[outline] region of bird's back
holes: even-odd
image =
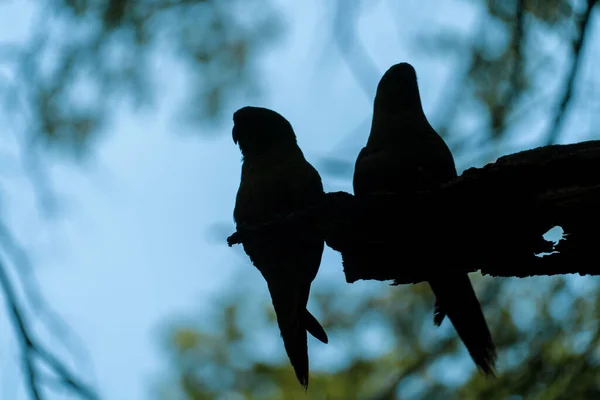
[[[418,124],[410,124],[410,120],[401,124],[396,121],[383,121],[373,125],[367,146],[361,150],[356,162],[353,182],[355,195],[360,196],[378,192],[396,193],[404,190],[408,191],[425,190],[450,180],[457,176],[452,154],[444,141],[429,124],[426,120]],[[394,127],[392,133],[389,127]]]
[[[321,200],[324,194],[321,179],[318,173],[311,164],[306,161],[303,156],[293,156],[273,164],[244,162],[242,169],[242,177],[236,198],[236,204],[234,210],[234,218],[237,225],[252,225],[261,224],[280,217],[285,216],[294,211],[305,208]]]
[[[293,156],[275,164],[254,164],[244,161],[241,183],[237,194],[234,212],[234,218],[238,226],[254,226],[266,223],[312,206],[323,199],[324,193],[321,179],[317,171],[303,157]],[[294,235],[290,233],[269,238],[269,243],[250,242],[244,243],[244,248],[254,264],[266,278],[273,278],[278,274],[285,274],[287,279],[299,279],[311,281],[316,275],[324,246],[323,240],[310,231],[311,227],[299,226]],[[307,265],[291,269],[284,266],[296,265],[300,261]],[[308,272],[306,266],[314,266]],[[302,276],[293,277],[296,272]]]

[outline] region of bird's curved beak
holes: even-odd
[[[237,144],[238,142],[238,138],[236,126],[234,125],[233,129],[232,130],[232,136],[234,144]]]

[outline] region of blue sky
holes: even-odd
[[[168,321],[188,318],[210,308],[210,298],[221,292],[234,272],[246,267],[248,284],[263,289],[260,275],[251,270],[239,248],[231,249],[214,239],[209,232],[212,225],[226,223],[232,231],[232,210],[240,173],[240,152],[231,140],[229,115],[248,101],[232,98],[216,139],[178,133],[174,118],[178,101],[185,96],[186,83],[173,60],[157,59],[153,65],[153,73],[170,78],[159,90],[163,95],[156,110],[140,112],[121,111],[89,162],[81,166],[59,163],[52,168],[54,187],[67,201],[61,217],[47,222],[33,211],[35,204],[24,178],[12,181],[10,194],[0,203],[8,219],[35,262],[36,274],[44,293],[89,354],[90,365],[78,370],[90,377],[105,399],[126,400],[147,399],[153,380],[165,369],[167,358],[162,349],[162,334]],[[275,109],[291,120],[307,158],[317,166],[319,158],[342,150],[348,159],[354,157],[366,139],[368,130],[352,133],[371,118],[371,101],[355,80],[331,41],[327,12],[319,1],[289,2],[279,1],[288,29],[286,37],[268,51],[263,62],[265,77],[264,96],[251,104]],[[397,61],[410,61],[418,70],[425,112],[435,121],[434,111],[444,95],[440,89],[457,61],[447,57],[432,61],[410,41],[424,22],[460,26],[465,35],[472,31],[477,13],[468,2],[454,2],[445,6],[433,1],[406,1],[405,14],[398,12],[401,30],[383,1],[365,10],[359,23],[360,35],[380,74]],[[22,388],[16,388],[18,354],[6,317],[0,321],[0,398],[25,399]],[[15,3],[0,6],[0,38],[16,39],[25,36],[29,6]],[[338,256],[328,250],[317,281],[344,280]],[[350,190],[349,182],[324,177],[325,190]],[[373,94],[379,77],[367,77]],[[44,335],[51,347],[60,342]],[[313,364],[315,368],[326,361],[317,358]],[[258,290],[251,295],[265,295]]]

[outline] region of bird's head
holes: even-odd
[[[267,153],[272,150],[281,148],[289,145],[296,146],[296,136],[290,123],[283,116],[276,112],[266,108],[246,106],[236,111],[233,115],[234,126],[232,132],[232,136],[234,143],[238,144],[243,155]]]
[[[375,107],[382,110],[391,111],[395,111],[399,108],[406,109],[422,109],[418,86],[416,72],[410,63],[398,63],[389,68],[382,77],[378,85],[375,100]]]

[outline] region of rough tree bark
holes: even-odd
[[[395,284],[419,283],[432,274],[441,275],[453,271],[480,272],[492,276],[515,277],[578,273],[582,275],[600,274],[600,267],[595,260],[599,236],[597,229],[600,219],[600,141],[589,141],[575,144],[546,146],[505,156],[481,168],[470,168],[453,181],[433,191],[395,195],[383,193],[371,196],[370,200],[359,202],[353,195],[343,192],[328,193],[324,202],[317,207],[292,214],[264,225],[236,232],[228,238],[229,246],[251,240],[269,240],[270,235],[284,235],[293,240],[302,240],[294,235],[294,224],[309,221],[318,225],[327,244],[341,253],[347,282],[351,283],[361,279],[393,280]],[[543,239],[542,235],[554,226],[561,226],[567,238],[556,245]],[[541,257],[539,253],[553,253]]]

